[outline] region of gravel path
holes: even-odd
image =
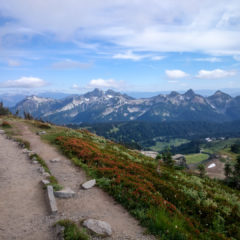
[[[69,199],[57,199],[57,203],[60,215],[74,220],[93,218],[105,221],[111,224],[113,231],[112,239],[124,239],[141,240],[156,239],[152,237],[144,235],[144,230],[133,217],[131,217],[127,211],[120,205],[115,202],[110,196],[97,187],[95,187],[89,190],[84,190],[80,189],[80,184],[86,181],[87,178],[83,170],[77,168],[71,164],[70,160],[61,155],[54,147],[42,141],[39,136],[32,132],[27,125],[22,122],[14,122],[15,126],[21,131],[23,138],[31,143],[31,149],[42,157],[47,163],[53,175],[58,179],[59,183],[65,187],[70,187],[77,193],[75,198]],[[50,162],[50,159],[58,158],[62,161],[55,163]]]
[[[45,194],[40,184],[41,176],[37,171],[37,167],[31,164],[20,148],[18,148],[17,144],[7,139],[4,135],[0,134],[0,240],[7,240],[19,239],[26,240],[48,240],[53,239],[53,233],[52,235],[48,214],[47,203],[45,199]]]

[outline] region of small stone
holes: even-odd
[[[74,197],[76,193],[70,188],[66,188],[64,189],[63,189],[59,191],[55,191],[54,193],[56,197],[61,198],[70,198]]]
[[[6,132],[4,130],[0,130],[0,134],[4,134]]]
[[[86,182],[83,184],[82,185],[83,188],[87,190],[88,189],[92,188],[94,185],[95,187],[96,181],[97,180],[93,179],[91,180],[90,180]]]
[[[54,158],[56,159],[51,159],[50,162],[55,163],[60,162],[60,159],[58,158]]]
[[[28,155],[28,157],[32,157],[35,153],[36,152],[31,151],[27,153]]]
[[[43,175],[45,177],[50,177],[51,176],[48,172],[44,172]]]
[[[41,174],[45,173],[45,171],[43,167],[39,167],[38,170]]]
[[[47,179],[43,179],[40,181],[44,184],[43,185],[47,186],[46,185],[50,184],[50,181],[46,180]]]
[[[29,150],[26,148],[25,148],[21,151],[24,153],[29,153]]]
[[[112,234],[112,230],[110,224],[109,224],[106,222],[98,220],[92,219],[88,219],[83,222],[83,226],[87,228],[96,234],[100,235],[101,236],[111,236]]]
[[[41,131],[37,132],[37,135],[42,135],[46,134],[46,131]]]
[[[38,164],[38,161],[34,161],[36,160],[32,161],[33,164]]]

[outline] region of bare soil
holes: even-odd
[[[206,169],[206,174],[210,177],[212,178],[223,179],[225,178],[224,171],[224,166],[225,164],[218,159],[213,159],[209,161],[208,161],[206,165],[205,163]],[[212,168],[208,168],[209,165],[214,163],[216,166]]]
[[[108,222],[112,226],[113,232],[111,239],[125,239],[140,240],[155,239],[154,237],[144,234],[145,230],[138,223],[122,206],[118,204],[106,193],[97,187],[87,190],[80,189],[80,185],[86,181],[89,180],[83,170],[73,165],[70,160],[63,156],[55,147],[43,142],[39,136],[32,132],[28,125],[22,122],[12,122],[21,133],[22,138],[30,142],[31,144],[31,149],[44,159],[48,165],[51,172],[58,180],[61,185],[65,187],[69,187],[76,192],[76,197],[69,199],[57,199],[57,203],[60,215],[63,218],[67,218],[75,220],[82,220],[88,218],[92,218]],[[55,158],[59,158],[61,162],[53,163],[50,160]],[[33,238],[37,240],[39,238]]]
[[[40,184],[41,176],[37,171],[37,167],[31,164],[30,162],[15,142],[6,139],[6,136],[0,134],[0,240],[7,240],[19,239],[30,240],[48,240],[53,239],[53,235],[51,226],[48,215],[48,207],[46,203],[44,191]]]

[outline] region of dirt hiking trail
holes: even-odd
[[[30,162],[16,143],[9,140],[4,135],[0,134],[0,210],[0,240],[12,240],[16,239],[29,240],[48,240],[53,239],[53,235],[51,231],[51,225],[48,218],[48,208],[44,197],[45,195],[40,183],[41,178],[40,174],[36,171],[36,167],[30,164]]]
[[[108,239],[125,240],[123,239],[140,240],[156,239],[155,238],[144,234],[144,230],[138,223],[122,206],[118,204],[106,193],[97,187],[92,188],[88,190],[82,190],[80,187],[81,184],[88,180],[84,171],[76,167],[54,147],[42,141],[39,136],[32,132],[27,124],[20,122],[11,122],[20,132],[23,139],[29,141],[31,145],[31,150],[35,152],[44,159],[53,175],[58,179],[59,184],[65,187],[69,187],[76,192],[76,197],[69,199],[57,199],[57,204],[60,216],[74,220],[79,220],[88,218],[92,218],[105,221],[111,224],[113,235]],[[49,160],[59,158],[60,162],[54,163]]]

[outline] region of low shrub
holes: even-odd
[[[160,164],[160,176],[157,172],[157,165],[155,160],[146,157],[123,147],[110,141],[100,141],[97,136],[84,131],[65,130],[64,132],[62,128],[57,132],[45,136],[52,141],[55,135],[56,143],[67,157],[72,159],[73,163],[87,171],[88,174],[97,179],[97,184],[111,195],[145,226],[148,228],[149,232],[160,236],[161,239],[228,239],[238,239],[240,232],[240,226],[236,223],[240,222],[240,196],[239,191],[231,189],[219,181],[205,177],[201,178],[196,175],[182,171]]]
[[[85,231],[79,229],[79,228],[76,223],[70,220],[66,219],[65,220],[61,220],[56,223],[64,227],[64,240],[89,240],[89,237]]]
[[[12,128],[11,124],[6,121],[3,121],[1,125],[1,127],[6,128]]]

